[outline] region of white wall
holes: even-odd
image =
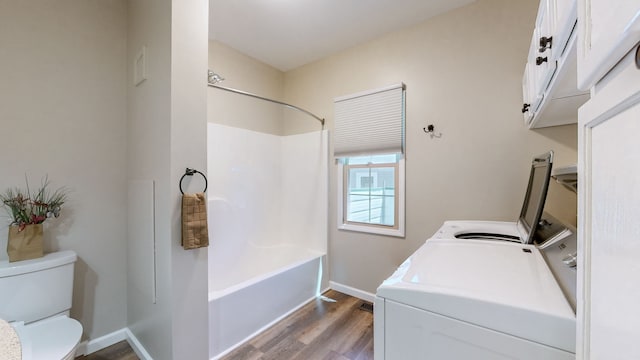
[[[196,168],[207,174],[207,75],[208,31],[209,0],[173,0],[172,4],[171,83],[171,170],[169,178],[169,186],[171,218],[172,288],[173,304],[172,308],[173,328],[172,336],[173,350],[173,359],[204,359],[209,357],[208,291],[208,248],[185,251],[180,245],[181,233],[181,194],[177,184],[186,167]],[[194,179],[184,186],[185,192],[202,192],[202,181]]]
[[[155,182],[155,223],[150,219],[155,235],[155,269],[153,251],[153,239],[142,239],[134,237],[137,228],[148,225],[131,220],[128,224],[131,237],[128,242],[127,253],[128,267],[127,316],[129,328],[154,359],[169,359],[172,351],[171,336],[171,240],[169,186],[170,163],[171,99],[171,57],[171,0],[151,2],[141,1],[128,1],[127,82],[128,93],[127,180],[132,181]],[[133,82],[133,60],[142,47],[146,46],[147,79],[135,88]],[[151,289],[139,288],[135,285],[154,281],[154,268],[157,299],[153,305]],[[133,199],[133,204],[150,199]],[[136,220],[134,213],[131,219]],[[129,213],[135,209],[129,208]]]
[[[208,164],[211,189],[208,193],[211,206],[210,212],[212,223],[211,233],[213,242],[211,250],[224,255],[222,261],[227,262],[227,266],[233,266],[234,259],[249,245],[266,246],[279,244],[282,240],[282,231],[280,222],[282,205],[282,183],[281,140],[279,136],[222,125],[208,123]]]
[[[479,0],[471,4],[401,31],[388,34],[378,39],[285,73],[285,100],[327,117],[327,127],[333,131],[333,98],[400,82],[406,83],[406,239],[387,237],[336,230],[336,167],[332,165],[330,177],[329,256],[331,280],[373,293],[379,284],[447,219],[472,219],[515,220],[518,216],[526,185],[531,157],[551,149],[556,151],[556,164],[576,163],[576,125],[531,131],[523,126],[521,114],[521,79],[539,1]],[[575,221],[575,195],[570,194],[547,209]],[[444,135],[439,139],[432,139],[421,130],[429,124],[434,124],[436,131]],[[297,132],[312,128],[316,125],[297,123],[286,130]],[[565,191],[552,184],[551,195]]]
[[[208,264],[212,275],[209,282],[225,282],[224,272],[240,270],[234,268],[250,246],[265,247],[275,247],[288,244],[322,253],[327,252],[327,144],[326,135],[319,131],[291,136],[280,136],[242,129],[224,125],[209,123],[208,128],[209,207],[211,248],[210,258],[216,259]],[[215,284],[215,288],[220,289],[220,284]]]
[[[152,254],[148,238],[129,238],[129,290],[127,298],[129,327],[154,359],[208,359],[207,290],[207,249],[184,251],[180,245],[180,195],[178,184],[187,166],[206,173],[206,89],[208,4],[207,0],[175,1],[157,1],[131,0],[128,9],[128,39],[127,60],[130,65],[142,46],[147,46],[147,80],[137,87],[133,83],[133,69],[128,68],[128,119],[128,180],[137,180],[141,188],[153,182],[155,191],[154,212],[156,300],[155,305],[146,288],[141,290],[135,286],[139,278],[153,279]],[[201,191],[202,180],[194,178],[184,181],[183,189],[188,192]],[[150,224],[129,223],[130,234],[149,234],[139,229]]]
[[[0,66],[2,73],[0,84],[0,120],[3,136],[0,145],[0,191],[16,186],[23,187],[26,174],[33,189],[47,174],[53,187],[66,186],[71,192],[59,219],[45,222],[45,251],[69,249],[78,252],[71,316],[79,320],[84,328],[83,339],[99,337],[126,326],[126,166],[126,99],[125,95],[126,7],[124,0],[77,0],[49,1],[0,1]],[[6,259],[7,222],[0,220],[0,258]]]

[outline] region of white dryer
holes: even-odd
[[[549,250],[556,253],[546,259],[541,250],[534,245],[500,241],[453,239],[430,239],[410,257],[378,288],[374,308],[375,360],[396,360],[430,359],[445,360],[496,360],[501,359],[544,360],[567,360],[575,358],[575,315],[574,310],[547,263],[550,258],[567,268],[560,259],[568,246],[547,245]]]

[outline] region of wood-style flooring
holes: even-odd
[[[336,302],[327,302],[319,298],[308,304],[226,356],[221,360],[346,360],[368,360],[373,359],[373,314],[360,308],[364,301],[330,289],[325,295]]]
[[[122,341],[113,345],[101,350],[86,356],[82,356],[76,357],[76,360],[139,360],[139,358],[130,346],[127,341]]]
[[[320,298],[307,304],[289,316],[222,358],[222,360],[373,360],[373,315],[367,308],[371,309],[371,304],[331,289],[323,295],[327,298],[335,300],[335,302],[326,301]],[[93,354],[76,358],[76,360],[135,360],[139,359],[125,340]]]

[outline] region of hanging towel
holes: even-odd
[[[185,250],[209,246],[205,193],[196,193],[194,194],[183,194],[182,203],[182,245]]]

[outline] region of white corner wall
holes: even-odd
[[[280,218],[282,205],[281,138],[278,136],[224,125],[208,123],[208,163],[210,187],[208,194],[211,206],[210,212],[212,249],[228,254],[223,261],[229,261],[228,266],[233,266],[234,259],[247,245],[266,246],[279,243],[282,238]]]
[[[2,74],[0,85],[0,119],[3,135],[0,148],[0,191],[16,186],[24,187],[26,174],[33,189],[47,174],[52,187],[66,186],[70,191],[68,201],[63,208],[61,218],[45,222],[45,251],[72,250],[78,253],[78,261],[75,266],[75,278],[71,316],[79,320],[84,327],[83,340],[100,337],[126,327],[126,174],[126,2],[122,0],[71,0],[67,1],[0,1],[0,67]],[[7,228],[4,210],[0,210],[0,258],[5,259]]]
[[[208,290],[208,249],[204,248],[186,251],[181,247],[181,193],[177,185],[187,167],[196,168],[206,175],[207,171],[207,80],[209,0],[172,0],[171,66],[171,167],[169,179],[171,240],[172,296],[172,331],[173,359],[205,359],[209,357]],[[184,191],[190,193],[203,191],[202,180],[193,179],[183,186]]]
[[[127,45],[128,85],[128,178],[132,188],[153,186],[153,233],[138,228],[150,225],[147,223],[129,223],[128,266],[127,318],[130,330],[153,359],[208,359],[207,286],[207,249],[184,251],[180,245],[180,194],[178,183],[187,166],[206,173],[206,91],[208,2],[204,0],[160,0],[156,1],[132,0],[128,2],[128,40]],[[147,79],[138,86],[133,83],[133,61],[144,45],[146,49]],[[201,191],[202,184],[195,178],[184,182],[183,189],[188,192]],[[155,282],[155,304],[148,288],[136,286],[140,279]],[[140,196],[148,202],[149,196]]]
[[[152,195],[156,199],[135,198],[136,202],[153,200],[153,213],[149,223],[128,222],[130,237],[127,246],[128,279],[127,284],[127,322],[129,329],[154,360],[170,359],[172,354],[171,303],[172,296],[171,265],[170,190],[169,176],[170,172],[171,90],[171,0],[151,1],[131,0],[128,4],[127,74],[128,118],[127,144],[128,150],[127,174],[131,193],[140,196],[133,183],[155,183]],[[147,64],[146,69],[147,79],[138,86],[133,84],[133,61],[144,45],[146,49]],[[150,283],[155,284],[156,301],[154,305],[149,289],[137,288],[136,283]],[[133,237],[139,233],[146,234],[138,228],[150,226],[153,230],[148,238]],[[129,208],[127,212],[133,212],[136,208]]]
[[[310,133],[288,136],[279,136],[217,124],[208,123],[208,162],[210,185],[208,196],[210,207],[211,249],[226,255],[208,268],[231,267],[248,244],[263,247],[293,244],[318,252],[326,253],[327,194],[328,189],[327,178],[327,132],[314,131]],[[229,263],[221,267],[220,261]]]

